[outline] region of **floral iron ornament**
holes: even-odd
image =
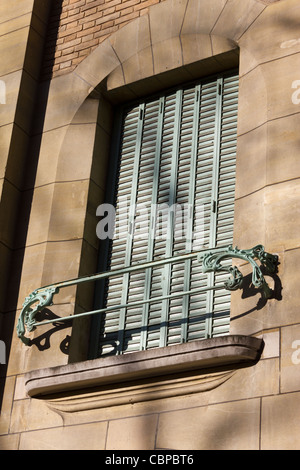
[[[243,280],[243,275],[236,266],[225,266],[220,263],[224,260],[231,258],[237,258],[249,262],[252,267],[252,283],[255,288],[262,289],[264,297],[268,299],[272,296],[272,292],[265,279],[261,269],[254,259],[257,258],[265,268],[266,273],[270,274],[275,273],[278,261],[278,256],[267,253],[262,245],[258,245],[253,248],[246,250],[240,250],[236,247],[229,246],[221,252],[211,252],[199,257],[203,264],[203,272],[227,272],[232,276],[225,281],[224,286],[227,290],[233,291],[241,288]]]
[[[199,290],[203,292],[210,290],[225,289],[232,291],[241,288],[243,280],[243,275],[236,266],[229,266],[221,264],[223,261],[231,258],[237,258],[249,262],[252,267],[252,281],[254,288],[262,289],[264,297],[268,299],[272,296],[272,292],[265,279],[262,271],[254,259],[258,259],[263,267],[265,272],[269,274],[275,273],[278,260],[278,256],[267,253],[262,245],[258,245],[251,249],[247,250],[239,250],[236,246],[234,249],[231,245],[223,248],[217,248],[213,250],[186,254],[175,257],[129,267],[62,282],[37,289],[26,298],[17,324],[17,332],[18,336],[28,347],[31,343],[30,339],[25,336],[26,331],[31,332],[38,326],[44,324],[68,320],[84,316],[102,313],[111,309],[111,307],[96,310],[40,322],[36,322],[35,316],[45,308],[53,304],[53,296],[58,293],[61,288],[79,284],[122,275],[137,271],[141,271],[151,267],[175,263],[195,258],[203,264],[203,273],[216,272],[227,272],[231,275],[222,286],[205,287]],[[194,291],[184,291],[184,292],[172,294],[168,296],[129,303],[125,305],[114,306],[113,309],[129,307],[134,307],[138,305],[149,303],[152,301],[156,302],[168,298],[190,295]]]

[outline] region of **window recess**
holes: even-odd
[[[92,329],[97,340],[92,349],[94,358],[153,349],[228,335],[230,319],[230,291],[241,287],[243,276],[231,262],[231,258],[238,258],[250,263],[253,269],[252,281],[254,286],[261,289],[268,299],[272,294],[255,259],[260,261],[266,272],[275,272],[277,257],[266,252],[261,245],[245,250],[232,247],[233,230],[238,93],[238,75],[225,75],[185,86],[156,97],[142,101],[124,109],[117,153],[115,184],[112,199],[107,201],[115,204],[114,238],[108,239],[110,249],[100,255],[104,262],[99,273],[81,278],[60,282],[37,289],[25,299],[17,327],[18,336],[27,345],[32,344],[25,334],[40,325],[91,315],[97,318]],[[62,318],[37,322],[35,315],[53,302],[53,297],[62,288],[87,282],[98,282],[98,300],[94,310]]]
[[[144,350],[229,334],[230,292],[220,287],[226,278],[224,273],[203,273],[197,257],[175,262],[177,256],[227,246],[232,243],[233,231],[238,91],[238,75],[226,75],[180,88],[124,109],[120,136],[119,163],[115,196],[116,216],[115,236],[111,243],[110,257],[107,269],[112,270],[147,263],[149,267],[143,272],[129,273],[119,278],[108,279],[102,301],[102,306],[110,309],[100,318],[99,344],[96,356],[102,356]],[[171,258],[174,262],[157,267],[155,261]],[[159,299],[150,303],[148,298]],[[120,309],[116,305],[127,305]]]

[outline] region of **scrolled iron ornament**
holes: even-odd
[[[278,256],[267,253],[262,245],[258,245],[251,249],[247,250],[240,250],[236,247],[230,246],[222,248],[222,247],[203,252],[185,254],[181,256],[176,257],[176,261],[185,261],[188,259],[196,259],[204,264],[202,269],[204,273],[213,272],[226,272],[231,276],[225,281],[223,286],[216,286],[204,287],[202,291],[224,288],[230,291],[236,290],[242,287],[243,279],[243,275],[237,266],[230,266],[222,264],[224,260],[232,258],[239,258],[250,263],[252,267],[252,283],[254,287],[262,289],[265,298],[271,298],[272,292],[264,278],[263,272],[254,259],[259,260],[263,266],[265,272],[270,274],[275,273],[278,261]],[[104,308],[80,313],[66,317],[61,317],[36,323],[36,314],[44,309],[44,308],[53,304],[53,296],[59,292],[62,288],[109,278],[111,276],[118,276],[134,272],[141,271],[150,267],[159,266],[175,263],[174,258],[169,258],[118,269],[111,271],[99,273],[79,278],[61,282],[37,289],[33,292],[25,299],[17,324],[17,333],[19,338],[28,346],[32,344],[31,340],[25,336],[26,330],[29,332],[34,330],[40,324],[45,324],[73,319],[82,316],[93,315],[103,313],[109,309]],[[140,302],[133,302],[135,307],[137,303],[142,304],[150,302],[152,299],[147,299]],[[192,293],[184,291],[181,295],[186,295]],[[164,296],[158,300],[165,300]],[[131,306],[129,302],[126,307]],[[157,297],[152,300],[157,301]],[[119,306],[123,308],[124,304]]]
[[[236,266],[230,266],[229,268],[221,267],[220,270],[224,270],[228,271],[231,276],[224,283],[225,288],[228,290],[232,291],[236,290],[240,288],[243,280],[243,276],[242,274]]]
[[[23,304],[21,313],[18,320],[17,327],[17,333],[18,337],[22,340],[24,344],[28,345],[30,343],[30,339],[25,336],[26,328],[29,333],[35,329],[35,317],[37,313],[44,309],[44,308],[53,304],[53,296],[58,293],[59,289],[56,287],[48,287],[43,289],[43,288],[33,291],[25,300]]]
[[[268,299],[272,296],[272,292],[265,279],[261,269],[256,262],[255,258],[259,260],[265,269],[266,273],[271,274],[275,272],[278,261],[278,256],[265,252],[263,245],[257,245],[251,249],[244,250],[240,250],[236,247],[230,245],[222,251],[215,252],[211,251],[198,258],[203,264],[203,272],[227,272],[232,276],[224,282],[224,286],[226,289],[231,291],[239,289],[241,287],[243,280],[243,276],[239,269],[235,266],[224,266],[222,263],[225,259],[238,258],[250,263],[252,267],[252,282],[253,286],[259,289],[262,289],[264,297]]]

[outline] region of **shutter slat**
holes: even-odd
[[[203,247],[211,248],[232,243],[234,208],[236,139],[238,94],[238,76],[225,77],[180,89],[161,98],[146,101],[126,112],[121,137],[119,178],[116,201],[116,222],[119,236],[112,241],[110,265],[113,269],[182,254]],[[110,311],[102,316],[100,346],[100,354],[124,353],[215,336],[229,333],[230,292],[222,290],[197,293],[135,307]],[[169,266],[149,269],[142,273],[133,273],[123,277],[110,279],[107,283],[106,306],[116,306],[125,300],[129,302],[176,293],[222,283],[228,278],[227,274],[203,274],[201,265],[194,259]],[[128,238],[129,223],[126,216],[129,212],[130,194],[136,208],[135,221],[132,217],[129,222],[135,222],[134,238]],[[170,240],[166,235],[169,214],[167,208],[178,204]],[[155,235],[150,229],[151,219],[156,220]],[[216,212],[212,212],[213,201],[217,201]],[[223,93],[218,94],[220,84]],[[127,204],[125,215],[124,200]],[[193,216],[189,218],[191,207]]]

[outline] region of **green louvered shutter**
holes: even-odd
[[[232,243],[235,181],[235,166],[238,90],[238,77],[234,74],[180,88],[162,96],[147,100],[125,110],[122,126],[118,178],[116,189],[116,232],[111,244],[108,270],[159,260],[214,247],[226,246]],[[111,278],[106,286],[105,305],[110,310],[102,316],[98,355],[119,354],[227,334],[229,329],[230,294],[225,290],[201,292],[132,307],[115,307],[155,297],[159,297],[223,283],[223,274],[203,274],[201,264],[195,260],[186,260],[179,263],[149,268],[145,271],[125,275],[119,278]]]

